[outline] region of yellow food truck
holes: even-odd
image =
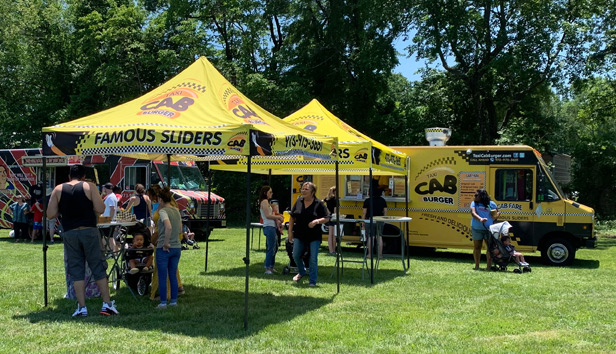
[[[572,263],[577,249],[583,247],[594,248],[596,241],[594,226],[594,209],[567,199],[553,178],[540,153],[529,146],[518,145],[514,146],[396,146],[395,150],[406,153],[410,158],[410,168],[408,176],[408,210],[406,205],[404,176],[374,176],[388,204],[387,214],[413,217],[407,237],[410,246],[437,248],[472,248],[470,204],[473,200],[476,189],[485,188],[501,212],[500,221],[510,221],[513,228],[510,234],[516,249],[522,252],[540,251],[544,262],[553,265],[568,265]],[[340,214],[361,219],[363,202],[369,194],[370,176],[340,176]],[[329,176],[293,176],[294,190],[300,181],[311,178],[318,188],[318,197],[322,198],[335,180]]]

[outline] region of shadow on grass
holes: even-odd
[[[87,300],[90,315],[85,318],[71,318],[75,302],[71,300],[57,299],[51,303],[50,308],[28,314],[12,316],[16,320],[24,319],[32,323],[82,322],[111,327],[119,327],[135,331],[159,331],[165,333],[199,337],[232,339],[250,336],[273,324],[284,323],[304,314],[318,309],[330,303],[334,299],[306,296],[279,296],[263,293],[249,293],[248,330],[243,329],[244,313],[244,292],[216,289],[185,285],[186,294],[179,297],[178,306],[161,310],[155,309],[155,303],[146,298],[140,298],[136,303],[130,296],[126,288],[115,297],[118,301],[117,307],[120,312],[119,316],[110,317],[99,315],[97,311],[101,305],[101,299]]]
[[[451,251],[431,251],[433,252],[425,251],[421,252],[417,251],[416,253],[411,253],[411,269],[412,267],[412,259],[420,259],[425,260],[430,258],[435,261],[440,261],[458,263],[468,263],[470,267],[473,262],[473,257],[471,253],[467,253]],[[600,267],[600,261],[596,260],[582,259],[576,258],[571,267],[575,268],[592,269],[596,269]],[[553,266],[544,265],[540,255],[536,255],[524,255],[525,259],[530,265],[532,269],[543,268],[553,268]],[[486,259],[485,258],[485,249],[482,252],[482,266],[485,266]],[[517,266],[512,262],[509,266],[512,270]]]
[[[210,238],[208,242],[210,243],[223,242],[224,240],[225,239],[211,238]],[[206,241],[204,240],[198,240],[198,242],[204,245],[206,244]]]
[[[362,268],[360,263],[348,263],[344,265],[344,269],[340,268],[340,282],[357,286],[362,286],[367,287],[371,286],[370,281],[370,261],[368,261],[368,268],[364,270],[364,278],[362,281]],[[283,274],[283,267],[288,265],[288,262],[277,268],[278,273],[271,275],[264,274],[264,264],[260,262],[258,263],[251,263],[249,267],[250,279],[261,279],[271,281],[281,281],[286,282],[291,281],[296,271],[289,274]],[[328,257],[327,260],[331,259],[331,265],[319,265],[318,270],[318,284],[337,284],[336,276],[335,257]],[[381,266],[380,269],[374,269],[374,284],[393,280],[398,277],[406,276],[398,259],[396,265],[400,264],[398,269],[386,269]],[[232,277],[244,276],[246,267],[243,266],[217,271],[200,272],[201,275],[208,275]],[[298,285],[308,287],[308,275],[306,275]],[[391,260],[388,259],[388,265],[391,265]],[[278,260],[278,264],[283,263]]]

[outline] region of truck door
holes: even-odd
[[[512,234],[512,241],[517,241],[517,245],[528,245],[535,246],[533,240],[535,222],[535,209],[536,205],[535,196],[536,166],[508,166],[506,167],[490,167],[490,175],[489,192],[492,198],[498,206],[501,215],[499,221],[509,221],[513,227]]]

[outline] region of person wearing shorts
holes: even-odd
[[[484,241],[486,244],[486,249],[487,249],[487,241],[490,236],[489,226],[493,224],[495,219],[497,219],[499,214],[496,204],[491,200],[489,195],[485,189],[478,189],[474,196],[474,201],[470,204],[472,218],[471,223],[471,233],[474,247],[473,250],[473,254],[475,265],[474,269],[478,271],[481,257],[481,251]],[[487,270],[491,269],[491,265],[492,261],[489,252],[486,250],[487,266]]]
[[[36,201],[34,205],[32,206],[33,220],[33,228],[31,238],[31,242],[34,242],[42,232],[42,223],[43,209],[42,205],[40,201]]]
[[[54,244],[54,238],[56,230],[57,217],[52,219],[47,219],[47,228],[50,239],[50,243],[53,244]]]
[[[85,169],[83,165],[72,165],[70,171],[71,181],[56,186],[51,195],[47,212],[48,219],[62,216],[64,250],[67,261],[67,271],[74,283],[75,295],[78,301],[77,310],[73,313],[73,317],[83,317],[88,315],[85,300],[85,263],[87,262],[92,272],[92,276],[100,290],[103,301],[103,305],[100,314],[105,315],[117,315],[118,311],[115,307],[115,302],[110,300],[109,289],[106,271],[107,266],[99,241],[100,236],[96,226],[97,218],[104,210],[105,206],[96,186],[90,182],[85,182]]]

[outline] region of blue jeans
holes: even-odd
[[[266,226],[262,229],[266,239],[266,249],[265,268],[273,268],[275,264],[275,257],[277,250],[277,235],[276,228],[271,226]]]
[[[316,284],[317,280],[318,271],[317,264],[317,258],[321,240],[316,240],[310,242],[309,274],[310,284]],[[305,242],[298,239],[294,239],[293,253],[293,257],[296,264],[298,268],[298,273],[303,277],[306,273],[304,263],[302,259],[302,255],[304,252],[305,246]]]
[[[167,277],[168,275],[171,289],[171,302],[177,302],[178,294],[178,286],[177,271],[181,253],[181,248],[170,248],[168,252],[165,251],[161,248],[156,248],[156,264],[158,275],[158,287],[161,303],[167,303]]]

